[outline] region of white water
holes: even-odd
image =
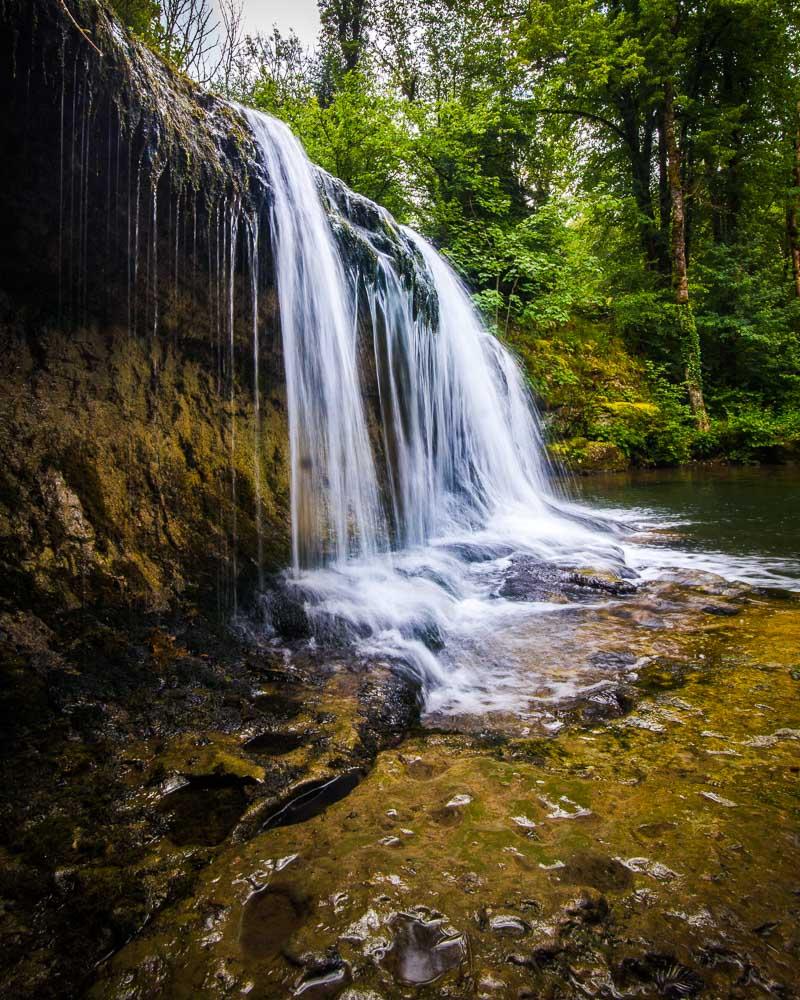
[[[327,217],[323,211],[313,170],[299,143],[284,124],[254,111],[247,114],[263,155],[272,191],[272,229],[288,399],[290,437],[293,559],[295,570],[329,559],[336,562],[374,555],[382,533],[382,516],[358,374],[354,304]]]
[[[483,326],[464,287],[445,260],[417,234],[399,229],[387,213],[369,205],[389,240],[351,221],[347,194],[309,163],[299,143],[283,123],[248,110],[271,188],[271,233],[280,309],[290,420],[293,565],[285,587],[304,603],[321,639],[330,628],[341,629],[359,656],[400,665],[420,677],[428,710],[455,713],[517,711],[532,697],[547,703],[604,684],[590,671],[581,671],[576,648],[573,669],[544,673],[531,662],[558,641],[569,662],[571,637],[557,623],[577,610],[568,604],[515,603],[497,597],[512,554],[527,554],[558,565],[620,571],[628,562],[645,568],[642,548],[620,541],[611,524],[556,497],[548,486],[538,421],[516,361]],[[344,258],[340,248],[344,236],[363,252]],[[682,563],[658,549],[658,569]],[[420,306],[427,291],[434,304],[430,311]],[[398,254],[415,266],[401,269]],[[548,614],[548,629],[534,627]]]

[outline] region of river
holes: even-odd
[[[800,466],[711,467],[648,470],[592,476],[572,481],[573,490],[586,504],[650,529],[657,527],[664,543],[697,556],[719,554],[721,566],[750,566],[753,572],[768,568],[795,580],[800,580]],[[658,534],[650,539],[658,543]]]

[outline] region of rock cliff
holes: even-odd
[[[0,597],[14,606],[59,608],[98,603],[157,607],[179,598],[230,612],[261,573],[285,564],[288,554],[288,449],[279,326],[272,287],[268,241],[255,239],[266,209],[266,182],[252,166],[256,151],[239,111],[172,72],[120,28],[101,3],[71,2],[68,7],[84,36],[57,0],[8,0],[0,14],[0,131],[5,180],[0,187],[0,360],[3,391],[0,401]],[[254,331],[257,327],[260,364],[254,365]]]

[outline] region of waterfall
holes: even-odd
[[[466,711],[487,705],[485,672],[492,669],[487,648],[475,642],[475,630],[505,614],[519,619],[520,607],[495,599],[499,573],[511,553],[525,552],[537,559],[589,566],[620,565],[621,553],[607,533],[593,529],[558,503],[547,486],[538,419],[517,362],[484,327],[467,291],[450,266],[421,236],[397,225],[385,211],[352,193],[309,162],[299,142],[283,123],[255,111],[245,111],[258,145],[269,195],[272,254],[278,295],[290,425],[293,569],[284,586],[303,605],[316,637],[346,636],[360,657],[396,664],[416,674],[425,691]],[[494,708],[520,696],[517,682],[495,685]]]
[[[522,503],[531,512],[543,510],[547,499],[537,421],[519,369],[509,353],[485,330],[467,292],[451,268],[427,242],[407,228],[401,231],[386,212],[381,221],[417,255],[418,279],[434,288],[437,316],[429,317],[417,308],[414,289],[390,255],[371,243],[366,230],[358,234],[374,255],[375,275],[367,282],[347,264],[336,241],[320,190],[320,175],[286,125],[259,112],[246,111],[260,148],[270,186],[272,235],[288,396],[291,450],[293,558],[296,572],[426,543],[433,536],[458,528],[483,526],[498,510]],[[364,396],[367,377],[377,384],[381,454],[376,456]],[[365,374],[358,294],[368,299],[373,373]]]
[[[261,150],[271,189],[271,224],[286,375],[290,434],[292,541],[294,570],[328,561],[340,562],[348,558],[375,554],[383,533],[377,479],[371,451],[357,363],[356,319],[353,299],[316,184],[313,169],[298,141],[284,124],[258,112],[246,112]]]

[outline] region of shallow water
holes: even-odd
[[[745,592],[737,615],[708,614],[688,597],[670,651],[639,672],[634,703],[619,718],[578,720],[553,738],[421,731],[380,755],[373,771],[343,799],[303,823],[271,829],[218,855],[198,877],[190,898],[166,910],[104,969],[94,997],[299,996],[355,998],[534,997],[550,1000],[590,997],[794,997],[798,980],[797,868],[800,624],[798,597]],[[652,629],[620,615],[614,625],[620,640]],[[682,589],[699,597],[701,588],[677,586],[669,597],[678,606]]]
[[[317,638],[327,630],[331,644],[350,648],[364,665],[383,661],[415,675],[422,685],[425,719],[434,726],[480,727],[491,714],[493,725],[550,732],[561,728],[563,714],[576,699],[613,700],[618,687],[634,678],[641,664],[668,651],[671,632],[682,627],[687,613],[736,614],[737,586],[785,590],[800,590],[799,523],[794,499],[800,480],[796,469],[650,473],[638,476],[596,478],[573,484],[574,501],[553,500],[553,510],[530,511],[521,503],[494,515],[483,529],[447,535],[402,552],[305,574],[295,585],[312,618]]]
[[[665,532],[664,544],[698,556],[717,553],[721,565],[749,567],[756,574],[758,565],[796,580],[800,578],[800,465],[773,467],[672,469],[598,475],[575,480],[572,485],[575,494],[587,505],[647,528],[658,527]]]

